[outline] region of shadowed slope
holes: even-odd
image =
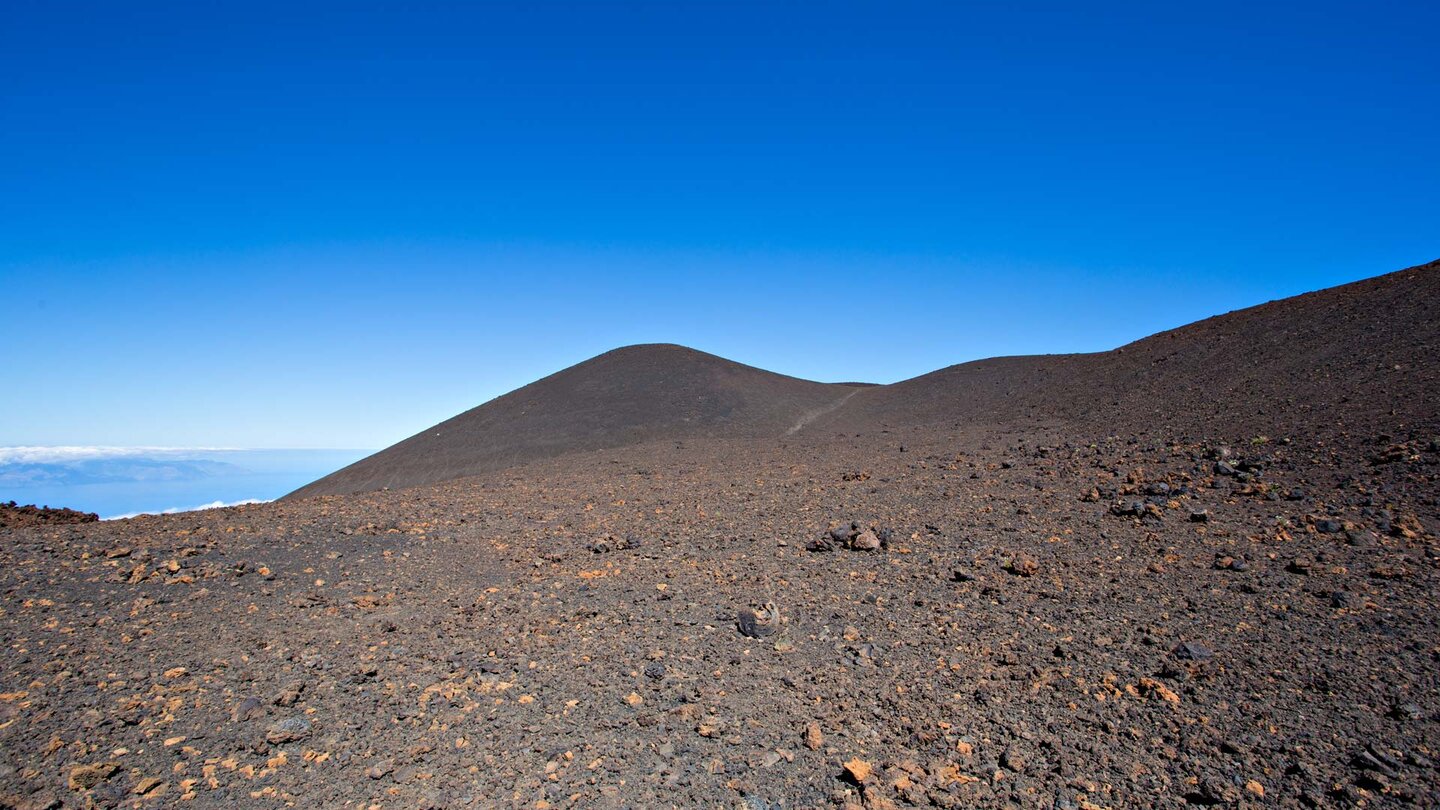
[[[994,358],[954,366],[892,385],[861,390],[846,405],[806,426],[807,433],[853,432],[949,422],[1003,422],[1064,419],[1127,430],[1250,432],[1257,435],[1319,425],[1361,429],[1433,419],[1440,383],[1440,261],[1385,275],[1244,309],[1157,334],[1107,353]]]
[[[857,386],[818,383],[780,375],[679,346],[656,344],[620,348],[559,372],[457,416],[290,494],[296,497],[414,486],[482,473],[568,452],[619,447],[653,440],[698,437],[742,438],[781,435],[857,390]]]

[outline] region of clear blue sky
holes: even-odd
[[[1440,256],[1440,3],[1167,4],[911,3],[68,3],[9,1],[0,20],[0,341],[0,444],[122,444],[272,447],[378,447],[554,370],[623,343],[673,341],[801,377],[889,382],[964,360],[1000,354],[1100,350],[1218,312],[1400,268]]]

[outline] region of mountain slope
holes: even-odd
[[[953,366],[891,385],[823,384],[782,376],[679,346],[660,344],[621,348],[565,370],[460,415],[292,493],[292,497],[407,487],[459,478],[573,452],[690,437],[824,439],[828,436],[944,424],[993,424],[1063,420],[1101,431],[1161,431],[1176,435],[1279,435],[1314,426],[1375,432],[1433,419],[1440,385],[1440,261],[1218,316],[1102,353],[995,358]]]
[[[781,435],[830,408],[859,389],[858,385],[818,383],[775,374],[673,344],[650,344],[617,349],[557,373],[459,415],[294,492],[288,498],[414,486],[482,473],[570,452],[618,447],[654,440],[693,437],[743,438]]]
[[[1256,435],[1321,424],[1366,429],[1433,418],[1440,382],[1440,261],[1393,273],[1228,313],[1155,335],[1106,353],[994,358],[949,367],[910,380],[858,392],[844,407],[808,426],[811,432],[854,432],[950,422],[1005,422],[1029,419],[1078,421],[1125,430],[1159,429],[1174,432],[1247,431]]]

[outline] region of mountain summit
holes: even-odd
[[[616,349],[556,373],[459,415],[293,492],[289,498],[415,486],[483,473],[571,452],[612,448],[655,440],[693,437],[746,438],[784,435],[837,405],[864,386],[853,384],[824,384],[781,375],[673,344],[643,344]]]

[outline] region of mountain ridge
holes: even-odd
[[[749,438],[780,435],[806,413],[823,409],[860,386],[803,380],[749,366],[675,344],[656,343],[620,347],[554,373],[458,415],[286,496],[290,498],[427,484],[490,471],[574,451],[604,449],[659,439],[698,437]]]
[[[811,440],[838,433],[852,434],[945,423],[1005,423],[1020,420],[1061,420],[1133,430],[1157,428],[1189,434],[1233,428],[1258,435],[1283,427],[1298,429],[1334,421],[1362,428],[1384,421],[1425,419],[1427,402],[1440,396],[1435,358],[1440,352],[1440,264],[1439,260],[1372,278],[1232,311],[1158,333],[1105,352],[994,357],[954,365],[888,385],[815,382],[768,371],[675,344],[659,343],[623,346],[569,367],[467,411],[285,496],[293,498],[425,485],[488,472],[575,452],[690,438]]]

